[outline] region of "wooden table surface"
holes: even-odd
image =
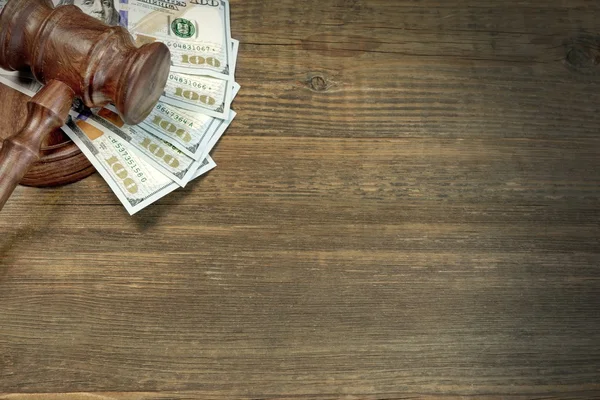
[[[596,0],[497,1],[487,0],[321,0],[293,1],[231,0],[233,36],[242,41],[237,76],[243,89],[233,105],[239,115],[213,154],[219,167],[208,175],[131,218],[99,175],[56,189],[19,188],[0,215],[0,399],[60,399],[331,398],[591,398],[600,396],[600,5]],[[12,106],[25,98],[2,86],[1,135],[8,136],[23,118]]]

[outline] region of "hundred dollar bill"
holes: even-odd
[[[232,55],[230,46],[231,38],[229,3],[225,0],[122,0],[117,4],[120,9],[121,19],[120,23],[130,31],[138,44],[159,41],[167,45],[172,55],[172,72],[199,75],[205,75],[233,81]]]
[[[191,111],[208,115],[217,118],[225,119],[229,112],[233,96],[232,87],[230,82],[226,80],[205,76],[198,76],[182,74],[170,71],[164,93],[160,100],[165,103],[170,104]]]
[[[140,156],[131,151],[123,140],[119,136],[106,133],[83,120],[74,121],[71,117],[69,122],[62,128],[65,132],[78,146],[105,180],[130,214],[132,215],[178,188],[177,184],[154,168]]]
[[[204,147],[212,134],[218,125],[217,121],[223,121],[219,119],[201,114],[197,114],[183,110],[165,103],[159,102],[154,109],[148,118],[140,123],[140,127],[162,139],[168,141],[185,154],[194,159],[201,159]]]
[[[203,114],[191,112],[159,101],[147,119],[141,122],[139,126],[164,140],[170,142],[185,154],[196,160],[202,159],[202,155],[206,153],[205,149],[208,142],[214,133],[224,124],[224,120],[208,116]],[[241,87],[234,82],[233,95],[235,96]]]
[[[127,125],[124,123],[118,114],[111,110],[105,108],[100,110],[95,114],[84,113],[80,117],[85,118],[87,122],[105,133],[113,136],[117,136],[130,146],[132,146],[134,152],[138,153],[153,166],[165,175],[182,187],[184,187],[192,178],[201,165],[203,160],[196,160],[186,155],[171,144],[153,135],[140,127]]]

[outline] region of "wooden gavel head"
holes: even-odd
[[[38,81],[45,83],[55,80],[62,82],[71,88],[76,96],[81,98],[86,106],[93,108],[113,103],[127,124],[137,124],[147,117],[163,92],[167,79],[170,66],[170,52],[163,43],[153,43],[137,48],[127,30],[121,27],[111,27],[87,15],[75,6],[71,5],[54,8],[50,0],[9,0],[0,15],[0,67],[10,70],[22,70],[29,67]]]

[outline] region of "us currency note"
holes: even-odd
[[[148,118],[141,122],[139,126],[164,140],[170,142],[185,154],[196,160],[201,159],[203,154],[205,154],[205,148],[208,142],[215,132],[225,124],[224,120],[202,114],[189,111],[161,102],[159,102],[155,107]],[[234,98],[240,88],[239,84],[234,83],[233,90]]]
[[[83,116],[88,123],[107,134],[117,136],[130,146],[132,146],[134,152],[139,153],[154,167],[182,187],[188,183],[203,163],[204,159],[195,160],[183,153],[170,143],[155,136],[140,127],[127,125],[122,120],[118,114],[111,110],[105,108],[98,111],[97,114],[88,114]]]
[[[183,110],[165,103],[158,102],[148,118],[140,123],[140,127],[162,139],[170,142],[185,154],[194,159],[200,159],[203,152],[203,148],[206,143],[217,126],[217,121],[223,121],[218,119],[201,114],[197,114]]]
[[[166,87],[160,101],[175,106],[194,112],[208,115],[217,118],[225,119],[229,112],[233,97],[233,93],[231,83],[226,80],[205,76],[197,76],[184,74],[173,72],[169,72]]]
[[[179,187],[176,183],[158,171],[141,157],[130,150],[123,140],[119,136],[106,133],[83,120],[75,121],[72,117],[63,130],[78,146],[109,185],[113,191],[131,215],[136,213]]]
[[[131,32],[138,44],[156,41],[164,42],[172,53],[172,72],[188,74],[210,76],[227,80],[233,81],[232,55],[230,46],[231,38],[229,3],[225,0],[121,0],[117,5],[120,10],[121,19],[120,23]]]

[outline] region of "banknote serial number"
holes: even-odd
[[[208,90],[212,90],[212,88],[205,84],[187,79],[177,75],[170,74],[169,77],[170,80],[181,84],[190,86],[197,89]]]
[[[192,128],[194,127],[194,123],[193,121],[189,121],[186,117],[180,115],[173,111],[172,111],[160,104],[158,104],[156,108],[161,113],[166,115],[171,119],[175,121],[186,125]]]
[[[109,137],[114,147],[120,154],[125,162],[130,168],[132,173],[136,175],[140,180],[143,183],[147,181],[147,179],[141,169],[137,164],[135,160],[131,157],[127,149],[120,143],[112,137]],[[125,174],[128,175],[126,172],[125,170]],[[123,173],[121,171],[121,176]]]
[[[210,52],[211,53],[219,53],[221,50],[215,47],[204,45],[186,44],[188,43],[174,42],[169,41],[165,43],[168,45],[166,46],[176,49],[190,51],[204,52],[206,53]]]

